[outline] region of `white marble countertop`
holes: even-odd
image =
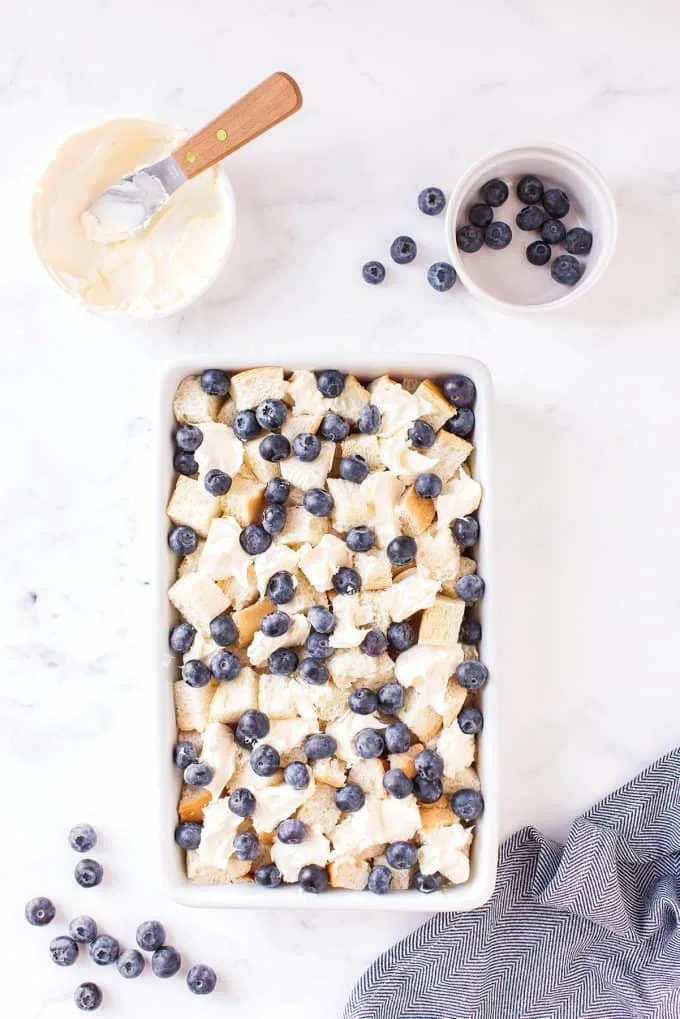
[[[143,701],[148,687],[150,424],[158,366],[177,355],[202,351],[208,364],[235,345],[264,360],[310,352],[325,364],[346,344],[384,350],[454,350],[482,358],[493,371],[497,394],[497,482],[501,619],[499,684],[504,708],[502,832],[530,822],[560,837],[574,815],[677,741],[679,632],[677,419],[680,393],[680,291],[677,272],[680,140],[677,133],[677,12],[662,0],[636,5],[580,0],[555,7],[533,0],[413,4],[400,0],[264,0],[151,4],[117,0],[115,16],[84,0],[23,0],[0,14],[0,103],[4,243],[0,252],[4,453],[1,547],[3,835],[0,840],[1,954],[15,1019],[74,1015],[69,993],[92,969],[57,970],[46,957],[50,933],[23,924],[22,905],[32,894],[51,894],[65,916],[89,910],[128,943],[140,919],[161,917],[188,959],[213,963],[223,978],[221,993],[199,1004],[208,1016],[337,1017],[354,981],[375,955],[420,921],[416,916],[195,912],[170,905],[159,888],[148,816],[154,796]],[[52,288],[35,263],[25,221],[32,182],[58,141],[77,125],[132,111],[195,126],[278,66],[296,75],[306,96],[306,107],[295,119],[234,156],[230,165],[240,220],[236,250],[223,278],[200,305],[178,318],[138,327],[89,317]],[[427,183],[449,188],[469,163],[487,150],[538,137],[576,147],[601,167],[620,203],[621,241],[610,275],[583,303],[556,317],[516,318],[485,308],[460,290],[437,295],[424,282],[425,265],[444,254],[443,222],[418,215],[414,197]],[[147,977],[128,986],[115,972],[97,973],[109,996],[108,1016],[140,1017],[155,1007],[170,1019],[187,1015],[188,991]],[[111,880],[86,893],[74,886],[65,832],[77,820],[91,820],[102,832],[101,855]],[[362,285],[359,266],[370,257],[384,257],[393,236],[413,232],[423,256],[376,289]]]

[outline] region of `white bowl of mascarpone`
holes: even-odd
[[[179,313],[203,295],[221,273],[233,243],[235,228],[235,202],[230,182],[221,167],[209,169],[180,186],[146,228],[108,244],[93,236],[84,213],[102,192],[134,169],[154,162],[171,153],[187,135],[185,131],[159,122],[134,118],[117,118],[76,133],[63,142],[37,184],[31,208],[31,233],[39,259],[57,285],[93,313],[147,320]]]

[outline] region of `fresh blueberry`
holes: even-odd
[[[303,500],[303,504],[306,510],[315,516],[324,517],[331,515],[334,505],[334,501],[329,492],[319,488],[311,488],[305,494]]]
[[[174,745],[173,752],[173,763],[182,770],[192,763],[194,763],[198,760],[196,749],[192,742],[187,740],[178,742]]]
[[[97,936],[98,931],[96,922],[92,917],[85,915],[80,915],[69,922],[69,933],[73,940],[80,944],[89,944],[93,942]]]
[[[438,872],[431,874],[424,875],[418,870],[411,879],[410,887],[418,891],[426,894],[440,890],[442,886],[442,875]]]
[[[303,744],[303,748],[306,755],[309,760],[319,760],[332,757],[335,753],[337,749],[337,742],[329,733],[315,733],[306,737]]]
[[[198,471],[198,464],[193,455],[193,454],[181,451],[179,451],[174,454],[173,461],[174,470],[180,474],[189,477],[195,475]]]
[[[86,888],[94,887],[100,884],[103,878],[103,869],[100,863],[91,859],[85,859],[78,862],[75,868],[74,873],[76,881],[81,887]]]
[[[90,945],[89,954],[93,961],[98,965],[108,965],[116,961],[120,954],[120,946],[118,940],[110,935],[100,934],[95,939]]]
[[[196,635],[196,630],[192,625],[186,622],[181,622],[172,628],[169,635],[169,645],[171,650],[177,654],[185,654],[190,650]]]
[[[68,838],[69,846],[77,852],[82,853],[89,852],[94,848],[97,843],[97,836],[96,832],[92,826],[88,824],[78,824],[70,830]]]
[[[416,798],[420,803],[427,804],[431,804],[437,802],[443,794],[443,788],[441,780],[437,779],[431,780],[425,778],[420,775],[416,775],[414,782],[414,791]]]
[[[71,937],[65,936],[57,936],[50,942],[49,949],[52,960],[58,966],[65,967],[73,965],[77,960],[79,951],[77,943]]]
[[[255,709],[248,709],[240,715],[238,722],[238,726],[242,733],[256,740],[263,739],[270,732],[270,722],[268,716],[262,711]]]
[[[387,861],[390,867],[400,870],[407,869],[415,865],[417,858],[417,849],[413,844],[405,841],[398,841],[388,845],[385,853]]]
[[[457,413],[447,420],[443,426],[444,430],[459,437],[464,438],[471,434],[474,428],[475,421],[474,412],[471,408],[462,407],[457,410]]]
[[[332,579],[333,587],[338,594],[349,595],[355,595],[361,588],[361,577],[357,571],[348,567],[340,567],[338,571],[333,575]]]
[[[212,468],[206,474],[204,480],[204,486],[207,492],[216,497],[224,496],[230,490],[232,483],[232,479],[227,473],[217,468]]]
[[[211,672],[207,665],[198,659],[193,659],[188,661],[182,666],[181,671],[182,677],[189,687],[195,688],[199,688],[207,685],[211,679]]]
[[[188,851],[197,849],[200,844],[202,833],[202,827],[199,823],[191,822],[183,822],[176,826],[174,836],[175,843],[181,848]]]
[[[274,477],[268,481],[265,489],[264,498],[267,503],[284,504],[290,495],[291,486],[289,481],[280,477]]]
[[[468,735],[474,735],[482,731],[483,727],[483,714],[478,708],[470,705],[463,707],[457,718],[458,725],[462,732]]]
[[[471,224],[477,227],[484,228],[492,222],[493,218],[493,209],[487,203],[475,203],[468,209],[468,219]]]
[[[307,827],[303,822],[295,818],[289,818],[282,821],[277,825],[276,832],[278,841],[286,845],[299,845],[307,838]]]
[[[337,443],[342,441],[348,436],[350,429],[348,422],[339,415],[333,412],[330,412],[324,415],[319,428],[319,433],[323,439]]]
[[[138,926],[136,932],[136,942],[139,948],[147,952],[152,952],[160,948],[164,945],[166,938],[166,932],[164,927],[159,921],[145,921]]]
[[[242,664],[237,655],[230,651],[226,650],[222,650],[214,653],[211,657],[209,665],[210,671],[215,679],[225,682],[234,680],[241,670]]]
[[[332,369],[328,369],[317,373],[316,378],[317,388],[325,398],[338,398],[342,393],[345,386],[345,375],[339,371]]]
[[[320,605],[315,605],[310,608],[307,613],[307,617],[313,629],[322,634],[331,634],[335,628],[336,622],[333,614],[327,607]]]
[[[261,777],[269,777],[276,773],[280,767],[280,756],[277,750],[273,747],[267,744],[260,744],[253,749],[250,758],[250,764],[251,768],[255,774]]]
[[[182,451],[192,453],[196,451],[202,443],[204,437],[202,432],[197,426],[190,424],[182,424],[177,430],[175,437],[175,442],[178,449]]]
[[[483,579],[478,574],[468,574],[461,577],[456,581],[455,588],[457,596],[468,603],[472,603],[481,599],[484,593],[485,587]]]
[[[247,555],[256,556],[261,554],[268,550],[271,545],[272,540],[271,536],[261,525],[253,524],[249,524],[240,532],[239,539],[240,545]]]
[[[386,714],[394,714],[403,707],[405,696],[405,692],[400,683],[394,681],[383,684],[378,690],[377,693],[378,706],[379,710]]]
[[[367,552],[375,545],[375,533],[373,529],[365,525],[360,525],[350,529],[346,536],[345,540],[348,547],[352,552]]]
[[[255,412],[257,421],[261,428],[271,431],[276,431],[282,427],[286,420],[288,412],[285,403],[279,399],[268,398],[261,402],[257,407]]]
[[[123,952],[119,957],[117,961],[117,966],[118,970],[123,977],[127,979],[132,979],[140,976],[145,967],[145,959],[137,949],[130,949]]]
[[[564,246],[567,252],[572,255],[586,255],[591,251],[593,242],[593,235],[589,230],[579,227],[574,227],[568,231],[564,242]]]
[[[224,397],[228,394],[229,388],[229,380],[227,375],[223,370],[217,369],[207,369],[200,375],[200,383],[201,387],[207,394],[215,396]]]
[[[457,545],[465,549],[473,547],[477,542],[479,538],[479,524],[476,518],[468,516],[456,519],[451,528],[454,539]]]
[[[537,240],[527,246],[525,254],[529,263],[535,266],[542,266],[547,264],[550,260],[552,256],[552,251],[549,245],[541,240]]]
[[[397,721],[389,724],[384,731],[384,743],[388,753],[404,753],[408,751],[411,745],[411,733],[407,726],[401,721]]]
[[[407,536],[398,536],[390,541],[387,546],[386,551],[387,556],[392,563],[396,565],[405,565],[411,562],[415,559],[417,548],[415,540],[411,537]]]
[[[375,692],[366,687],[358,687],[351,691],[348,698],[348,705],[351,711],[357,714],[366,715],[372,714],[377,708],[378,704],[378,698]]]
[[[385,268],[382,262],[373,260],[365,263],[362,267],[362,277],[366,283],[374,285],[382,283],[385,278]]]
[[[404,798],[413,792],[413,782],[401,769],[393,768],[386,772],[383,778],[383,785],[386,791],[395,798],[400,799]]]
[[[407,264],[411,262],[415,259],[417,252],[417,247],[415,241],[411,238],[402,234],[396,238],[392,243],[390,249],[390,254],[393,260],[398,264]]]
[[[543,194],[543,185],[539,178],[534,175],[525,175],[519,181],[517,185],[517,196],[519,200],[527,205],[533,205],[541,201]]]
[[[441,261],[431,264],[427,271],[427,279],[430,286],[437,292],[445,292],[451,289],[457,281],[457,273],[453,266],[446,262]]]
[[[482,627],[480,622],[475,619],[466,617],[462,621],[459,632],[459,642],[468,645],[473,645],[477,644],[481,641],[482,633]]]
[[[330,639],[328,634],[322,634],[312,629],[306,641],[305,648],[308,656],[313,659],[321,660],[325,660],[332,656],[334,650],[330,645]]]
[[[276,504],[270,504],[265,507],[262,517],[262,526],[267,533],[272,536],[281,532],[285,527],[287,516],[287,512],[284,506]]]
[[[266,596],[276,604],[285,604],[289,602],[294,598],[296,588],[294,579],[291,573],[287,571],[278,571],[272,575],[267,583],[266,590]]]
[[[566,229],[563,223],[557,219],[547,219],[542,226],[540,232],[541,238],[547,245],[555,245],[563,242],[566,237]]]
[[[570,202],[566,193],[562,190],[558,188],[553,188],[545,191],[542,200],[543,206],[551,217],[559,219],[563,218],[568,214],[570,207]]]
[[[237,438],[244,442],[251,440],[258,436],[261,430],[255,412],[250,409],[238,411],[233,419],[232,428]]]
[[[305,788],[309,785],[310,775],[308,767],[302,761],[293,761],[286,766],[283,773],[285,782],[294,789],[301,790]]]
[[[282,882],[282,876],[277,867],[273,864],[264,864],[257,868],[254,872],[253,876],[256,883],[263,887],[270,888],[274,888],[280,886]]]
[[[379,731],[372,728],[365,728],[355,735],[353,742],[355,751],[361,757],[365,759],[370,759],[382,756],[385,750],[385,741],[382,735]]]
[[[478,791],[471,789],[460,789],[451,796],[451,807],[453,812],[463,821],[471,821],[480,817],[484,808],[484,802],[482,796]]]
[[[384,865],[377,865],[372,868],[369,875],[367,887],[370,892],[380,895],[386,894],[389,890],[392,884],[393,876],[389,868]]]
[[[488,679],[488,669],[482,662],[472,659],[460,663],[456,669],[456,678],[459,684],[467,689],[475,690],[479,689],[485,684]]]
[[[239,635],[238,630],[232,618],[225,613],[214,618],[209,625],[210,634],[214,642],[222,647],[227,647],[237,642]]]
[[[329,673],[327,668],[321,661],[310,658],[303,658],[299,665],[299,675],[301,679],[311,685],[318,686],[326,684],[329,679]]]
[[[86,1011],[93,1011],[99,1008],[102,1003],[103,997],[101,989],[94,982],[84,982],[75,989],[74,996],[74,1001],[79,1010]]]
[[[481,189],[481,193],[485,202],[489,205],[495,207],[499,207],[507,200],[509,193],[507,184],[499,178],[493,178],[485,183]]]
[[[296,653],[290,648],[279,648],[272,652],[267,661],[268,667],[270,672],[275,675],[290,675],[295,672],[298,666],[298,658]]]
[[[403,652],[413,646],[416,642],[416,634],[412,625],[405,621],[391,623],[387,631],[387,635],[390,646],[397,652]]]
[[[291,450],[289,440],[281,434],[276,433],[265,436],[259,444],[259,452],[263,459],[269,462],[276,463],[282,461],[290,456]]]
[[[584,271],[584,267],[573,255],[567,254],[558,256],[551,265],[550,272],[553,279],[557,283],[568,286],[574,286],[580,279]]]
[[[336,789],[334,796],[335,804],[340,810],[348,812],[355,812],[361,809],[365,803],[365,794],[361,787],[356,783],[351,782],[341,788]]]
[[[212,993],[216,986],[217,978],[214,970],[210,967],[205,965],[199,964],[191,967],[187,974],[186,982],[188,987],[191,992],[197,995],[206,995]]]
[[[325,892],[329,886],[329,881],[326,869],[316,864],[310,864],[302,867],[299,872],[298,877],[298,882],[302,890],[307,893],[318,894]]]
[[[407,435],[413,446],[419,449],[424,449],[429,448],[434,444],[436,437],[436,433],[430,424],[421,419],[416,419],[408,430]]]
[[[256,806],[256,798],[252,791],[244,787],[238,787],[231,792],[228,801],[229,809],[236,815],[242,818],[250,817],[254,813]]]
[[[293,438],[292,449],[296,457],[303,462],[312,462],[316,460],[320,454],[321,450],[321,441],[316,435],[309,432],[301,432]]]
[[[515,222],[520,229],[526,231],[535,231],[540,230],[547,218],[546,212],[538,205],[529,205],[524,208],[517,214]]]
[[[417,773],[426,779],[430,781],[441,778],[444,771],[444,763],[440,755],[434,751],[429,749],[424,749],[417,754],[415,758],[414,763]]]
[[[339,474],[342,479],[358,484],[364,481],[371,471],[365,458],[357,454],[347,456],[342,457],[339,464]]]
[[[260,628],[263,634],[267,637],[274,638],[284,635],[290,627],[291,623],[291,618],[289,614],[281,610],[278,610],[267,614],[263,617]]]
[[[446,199],[443,191],[437,187],[427,187],[420,192],[418,196],[418,207],[420,211],[427,215],[433,216],[439,214],[444,208],[446,204]]]
[[[467,407],[472,407],[476,398],[476,388],[474,382],[467,376],[460,374],[452,374],[444,379],[442,386],[444,392],[447,399],[458,408]]]
[[[467,224],[460,227],[456,230],[456,239],[457,247],[463,252],[469,254],[479,251],[483,244],[484,240],[484,233],[481,229],[472,225]]]
[[[203,762],[198,762],[188,765],[184,772],[184,780],[187,785],[195,787],[204,787],[209,785],[213,780],[215,773],[213,768],[209,765]]]
[[[158,977],[166,979],[175,975],[181,967],[181,959],[180,955],[175,948],[165,945],[155,950],[152,956],[151,964],[153,974]]]
[[[512,231],[509,225],[500,221],[495,221],[488,226],[484,232],[484,240],[487,246],[494,250],[500,250],[505,248],[510,244],[512,237]]]
[[[364,434],[375,434],[379,431],[381,424],[381,414],[378,408],[372,404],[367,404],[362,409],[359,416],[357,424],[359,431]]]
[[[239,860],[246,861],[252,861],[257,859],[260,854],[260,842],[254,831],[247,831],[236,835],[233,840],[234,853]]]
[[[388,645],[388,640],[386,634],[377,629],[370,629],[364,637],[359,646],[362,652],[371,657],[377,657],[387,651]]]
[[[442,480],[437,474],[429,472],[424,472],[416,477],[414,484],[414,489],[417,495],[422,498],[433,499],[439,496],[442,490]]]

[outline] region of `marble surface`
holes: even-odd
[[[506,608],[501,620],[499,684],[504,708],[502,832],[530,822],[559,838],[575,814],[677,741],[679,631],[677,422],[680,391],[680,299],[676,242],[680,197],[676,12],[662,0],[639,5],[573,0],[568,9],[531,0],[412,4],[402,0],[292,0],[162,5],[117,0],[115,20],[86,0],[25,0],[0,11],[0,123],[6,144],[0,175],[4,201],[0,275],[4,468],[2,473],[0,622],[4,674],[0,695],[4,830],[0,845],[1,948],[5,999],[18,1019],[74,1015],[69,993],[92,969],[57,970],[47,959],[48,932],[29,929],[20,916],[29,895],[50,894],[64,917],[89,910],[128,944],[139,919],[161,917],[188,959],[213,963],[223,979],[221,994],[199,1004],[206,1015],[338,1016],[352,984],[373,957],[420,921],[416,916],[193,912],[167,903],[158,883],[148,805],[154,798],[146,709],[149,686],[150,431],[158,367],[177,355],[204,351],[207,364],[235,346],[262,360],[313,352],[325,364],[345,345],[384,350],[454,350],[479,357],[492,368],[497,394],[498,578]],[[25,227],[32,182],[59,140],[74,127],[119,113],[140,113],[194,126],[278,66],[298,76],[307,104],[295,119],[234,156],[230,165],[239,211],[239,240],[225,275],[199,306],[176,318],[145,326],[88,317],[52,287],[35,262]],[[442,221],[419,216],[414,197],[426,183],[450,188],[469,163],[488,150],[538,137],[576,147],[601,167],[619,202],[622,236],[610,275],[583,302],[555,317],[510,316],[488,309],[458,289],[444,296],[427,289],[423,269],[445,253]],[[142,1017],[154,1006],[170,1019],[186,1015],[188,991],[147,977],[132,985],[105,971],[109,1016]],[[100,829],[108,882],[90,893],[74,886],[65,835],[70,823],[87,818]],[[393,235],[413,232],[423,252],[412,267],[389,269],[389,283],[374,290],[361,284],[361,262],[385,255]]]

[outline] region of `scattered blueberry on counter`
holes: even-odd
[[[189,969],[186,980],[189,990],[196,995],[207,995],[214,991],[216,984],[216,974],[212,968],[205,965],[195,965]]]
[[[362,276],[365,282],[372,285],[380,284],[384,281],[386,273],[384,265],[381,262],[373,260],[365,263],[362,268]]]
[[[68,936],[58,936],[51,941],[49,948],[51,959],[57,965],[63,967],[71,966],[76,962],[79,952],[78,945],[74,939]]]
[[[145,967],[145,959],[137,949],[129,949],[121,953],[116,964],[119,972],[125,979],[133,979],[141,975]]]
[[[86,888],[94,887],[100,884],[103,878],[103,869],[100,863],[91,859],[86,859],[78,862],[74,870],[74,874],[76,881],[81,887]]]
[[[55,906],[48,898],[42,897],[38,897],[29,901],[25,908],[25,916],[29,924],[36,926],[45,926],[52,922],[56,914]]]
[[[419,193],[417,202],[419,210],[423,213],[430,216],[436,215],[442,212],[446,204],[446,200],[444,192],[439,187],[427,187]]]
[[[95,846],[97,842],[97,835],[95,830],[90,824],[78,824],[70,830],[68,839],[70,847],[75,851],[81,853],[90,852]]]
[[[165,979],[172,977],[178,972],[181,966],[181,957],[175,948],[165,945],[153,951],[151,963],[152,972],[156,976]]]
[[[137,926],[136,937],[136,942],[139,948],[147,952],[152,952],[161,947],[165,943],[166,933],[164,926],[159,921],[146,921]]]
[[[98,965],[102,966],[111,964],[116,961],[120,954],[120,945],[117,939],[109,935],[103,934],[99,934],[91,944],[89,951],[91,959]]]
[[[94,919],[86,915],[76,917],[69,922],[69,933],[72,939],[80,944],[91,944],[95,939],[98,932],[97,925]]]
[[[102,1003],[103,997],[101,989],[95,983],[89,982],[85,982],[77,987],[74,993],[74,1001],[79,1010],[86,1011],[93,1011],[99,1008]]]
[[[398,264],[407,264],[411,262],[415,259],[417,252],[417,247],[415,242],[412,238],[403,235],[396,238],[392,243],[390,250],[390,254],[393,260]]]
[[[430,266],[427,272],[427,278],[428,282],[433,289],[438,292],[445,292],[451,289],[457,281],[457,275],[453,266],[446,262],[435,262]]]

